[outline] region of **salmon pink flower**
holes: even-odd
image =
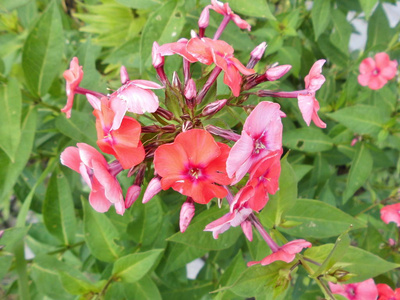
[[[264,266],[272,263],[279,260],[288,263],[292,262],[295,258],[296,254],[302,251],[303,248],[308,248],[312,246],[311,243],[303,239],[297,239],[299,240],[294,240],[280,247],[275,252],[272,248],[273,253],[267,256],[260,261],[252,261],[247,264],[249,267],[256,264],[260,264]]]
[[[211,0],[211,5],[210,5],[205,8],[211,9],[218,13],[222,15],[229,20],[232,20],[238,27],[242,29],[246,29],[249,31],[251,30],[251,26],[245,21],[232,11],[228,3],[223,3],[219,1],[215,0]]]
[[[375,300],[378,296],[378,290],[373,279],[372,278],[359,283],[343,284],[336,284],[329,282],[329,286],[333,294],[341,295],[345,297],[350,300]]]
[[[255,73],[253,69],[248,69],[237,59],[233,56],[234,50],[230,45],[223,41],[219,40],[213,40],[206,38],[199,39],[198,37],[194,37],[188,42],[187,47],[188,52],[194,56],[199,62],[209,65],[213,63],[224,71],[224,83],[229,86],[232,92],[235,97],[239,96],[241,87],[242,79],[240,73],[246,75],[250,75]]]
[[[400,288],[393,290],[386,284],[377,284],[378,296],[379,298],[376,300],[400,300]]]
[[[388,205],[382,208],[380,212],[381,216],[381,219],[387,224],[389,224],[391,222],[392,222],[396,223],[399,228],[400,226],[400,203],[395,203],[397,204]]]
[[[94,114],[96,119],[97,138],[98,136],[97,144],[103,152],[114,155],[121,164],[124,169],[128,169],[140,163],[144,160],[145,154],[144,148],[140,140],[141,126],[139,122],[130,117],[124,116],[119,128],[115,130],[111,129],[114,121],[115,114],[111,107],[111,102],[104,96],[100,101],[94,96],[88,94],[87,97],[90,103],[96,103],[96,100],[102,102],[95,104]]]
[[[164,44],[158,48],[157,53],[161,55],[162,57],[164,56],[168,56],[172,55],[177,54],[181,56],[187,60],[192,63],[197,62],[197,59],[193,56],[187,51],[186,47],[188,43],[188,39],[183,38],[181,39],[180,39],[176,42]]]
[[[122,171],[122,166],[117,162],[115,162],[108,164],[103,156],[93,147],[83,143],[78,143],[77,147],[67,147],[61,154],[61,163],[64,165],[81,174],[85,182],[87,183],[91,190],[89,197],[89,201],[92,207],[97,211],[102,213],[108,211],[109,207],[114,204],[117,213],[123,215],[125,209],[125,205],[120,185],[116,178],[117,174]]]
[[[124,116],[127,111],[138,114],[143,114],[146,112],[154,113],[159,107],[159,102],[158,97],[150,90],[164,88],[158,84],[151,81],[143,80],[131,80],[122,85],[119,89],[110,95],[111,108],[115,113],[112,129],[118,129],[120,126]]]
[[[398,65],[396,60],[391,61],[387,53],[382,52],[376,54],[374,58],[367,58],[362,61],[359,67],[360,75],[358,76],[358,80],[359,84],[363,86],[367,86],[373,90],[377,90],[381,88],[390,80],[396,75]]]
[[[215,142],[211,134],[204,130],[200,129],[191,129],[178,135],[173,143],[160,145],[154,154],[154,164],[155,170],[161,178],[161,186],[164,191],[171,187],[182,194],[190,197],[196,202],[202,204],[207,204],[213,197],[222,198],[226,196],[227,192],[221,185],[225,185],[230,184],[230,180],[226,173],[226,162],[230,149],[227,145]]]
[[[227,172],[230,178],[234,178],[232,184],[239,182],[252,167],[265,157],[276,151],[280,151],[282,148],[282,125],[281,118],[286,116],[280,109],[280,104],[265,101],[267,102],[260,102],[246,119],[240,139],[235,144],[232,148],[227,161]]]
[[[74,97],[76,92],[75,91],[79,85],[83,77],[83,73],[82,66],[79,65],[79,61],[77,57],[75,57],[71,60],[70,64],[70,68],[69,69],[65,71],[63,75],[66,81],[66,93],[68,98],[67,103],[61,111],[66,113],[67,118],[71,118],[71,112],[74,100]]]

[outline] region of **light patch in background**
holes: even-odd
[[[186,265],[187,277],[188,279],[192,279],[192,280],[196,279],[197,276],[201,269],[204,265],[205,263],[202,259],[198,258],[191,262]]]

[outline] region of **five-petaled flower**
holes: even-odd
[[[190,197],[196,202],[202,204],[207,204],[213,197],[222,198],[226,196],[227,192],[221,185],[229,185],[231,181],[227,175],[225,170],[226,160],[230,150],[229,146],[224,144],[215,142],[211,134],[204,130],[200,129],[194,129],[180,133],[175,139],[173,143],[161,145],[154,153],[154,166],[157,173],[161,178],[161,184],[163,191],[171,187],[182,194]]]
[[[383,52],[380,52],[375,55],[374,59],[370,57],[367,58],[362,61],[359,67],[360,74],[358,76],[358,81],[360,85],[364,86],[368,86],[370,89],[377,90],[381,88],[390,80],[396,75],[398,65],[396,60],[391,61],[388,54]]]
[[[333,294],[338,294],[343,296],[350,300],[376,300],[377,296],[378,296],[378,292],[377,288],[373,279],[369,279],[362,282],[357,283],[343,284],[336,284],[329,282],[329,286]]]
[[[394,290],[391,289],[389,285],[385,284],[377,284],[378,296],[379,298],[376,300],[400,300],[400,288],[398,288]]]
[[[79,65],[79,61],[77,57],[75,57],[71,60],[70,64],[70,68],[68,70],[64,71],[63,75],[66,81],[66,93],[68,98],[67,101],[66,105],[61,110],[61,111],[66,113],[67,118],[71,118],[71,112],[73,105],[75,93],[75,91],[79,85],[83,77],[83,73],[82,66]]]

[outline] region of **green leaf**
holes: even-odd
[[[174,287],[170,289],[166,289],[161,292],[162,295],[162,299],[168,300],[185,299],[202,299],[208,297],[213,288],[213,283],[210,281],[203,281],[197,280],[195,281],[188,281],[184,286]]]
[[[378,1],[379,0],[359,0],[361,6],[363,11],[364,11],[366,19],[368,20],[371,14],[372,10]]]
[[[76,231],[76,223],[72,193],[70,189],[68,181],[65,176],[61,171],[54,172],[50,179],[43,205],[43,220],[48,231],[59,239],[63,245],[70,245],[74,242]]]
[[[311,17],[315,35],[315,40],[318,40],[318,37],[324,32],[328,25],[330,21],[331,13],[331,6],[330,1],[324,0],[314,0],[313,5],[311,11]]]
[[[0,4],[0,10],[6,10],[10,11],[17,8],[27,4],[30,0],[3,0]]]
[[[112,272],[113,276],[119,278],[123,281],[132,283],[137,281],[147,274],[154,265],[160,255],[164,250],[162,249],[156,249],[145,252],[132,254],[119,258],[115,263]]]
[[[125,285],[125,291],[126,299],[131,299],[152,300],[162,300],[161,295],[156,284],[154,282],[149,276],[145,276],[140,280],[136,282],[128,284]]]
[[[28,231],[29,227],[15,227],[4,230],[3,234],[0,240],[0,245],[4,246],[3,250],[6,251],[10,251],[19,241],[23,240],[26,235]]]
[[[143,29],[141,37],[140,46],[141,66],[141,70],[150,66],[151,64],[151,51],[153,42],[156,41],[161,45],[165,43],[174,42],[178,39],[185,23],[185,13],[179,2],[175,0],[170,0],[153,12],[148,19]]]
[[[328,114],[329,117],[335,120],[344,125],[355,133],[360,134],[369,134],[375,136],[377,136],[382,129],[384,128],[384,124],[389,120],[389,116],[384,108],[370,105],[354,105],[356,106],[347,107],[339,110],[333,113]]]
[[[310,127],[303,127],[305,128],[293,129],[284,133],[283,140],[283,144],[287,147],[291,149],[296,150],[313,153],[314,152],[320,152],[329,150],[334,146],[330,137],[324,134],[322,130]]]
[[[367,36],[367,40],[365,48],[367,50],[372,47],[377,45],[381,46],[382,50],[385,50],[387,46],[391,40],[393,35],[393,31],[390,27],[385,11],[383,9],[382,4],[379,4],[369,20],[368,25]]]
[[[201,213],[194,218],[191,223],[187,230],[183,233],[179,232],[171,236],[168,240],[169,241],[180,243],[201,249],[212,250],[219,250],[223,249],[228,248],[234,244],[238,238],[242,231],[237,228],[231,228],[226,232],[220,235],[218,239],[213,239],[211,232],[204,232],[206,225],[214,221],[220,217],[225,213],[227,213],[227,209],[220,209],[216,206],[215,206]]]
[[[353,28],[347,20],[345,14],[339,10],[333,10],[332,13],[332,18],[334,26],[334,32],[330,35],[330,39],[333,45],[337,46],[339,50],[340,49],[347,49],[349,44],[350,37],[352,33]],[[340,51],[347,56],[348,52],[346,51]]]
[[[30,156],[33,144],[35,134],[36,130],[36,121],[37,113],[35,108],[31,107],[28,111],[24,118],[23,122],[21,125],[21,138],[15,156],[15,162],[11,161],[6,153],[0,150],[0,201],[9,201],[8,196],[12,189],[19,176],[23,170]]]
[[[229,0],[229,4],[233,11],[239,13],[247,15],[253,17],[264,18],[272,20],[275,20],[275,18],[271,12],[269,6],[267,2],[262,0],[254,0],[250,1],[242,0]]]
[[[280,229],[283,231],[293,236],[304,238],[326,238],[339,235],[351,225],[353,225],[352,229],[364,228],[366,225],[359,220],[330,205],[320,201],[305,199],[298,199],[295,206],[285,214],[285,219],[292,221],[301,222],[301,225],[288,229]]]
[[[140,0],[116,0],[116,2],[117,2],[128,7],[136,9],[152,9],[158,5],[159,5],[160,2],[159,1],[151,0],[144,1]]]
[[[2,108],[0,111],[0,147],[9,157],[12,162],[14,162],[17,149],[20,142],[21,134],[20,124],[21,120],[21,106],[22,104],[20,88],[19,89],[18,82],[14,79],[10,79],[7,85],[0,85],[0,104]]]
[[[371,155],[366,147],[364,143],[359,143],[357,151],[352,163],[348,177],[347,182],[346,188],[343,194],[343,203],[347,202],[348,199],[361,187],[371,174],[373,165],[373,160]]]
[[[86,279],[83,275],[78,277],[72,275],[66,272],[60,270],[59,275],[60,279],[63,287],[67,292],[73,295],[82,295],[86,294],[90,292],[100,292],[100,289]]]
[[[321,50],[324,55],[333,62],[339,66],[343,68],[346,68],[348,64],[349,59],[348,58],[348,53],[342,50],[342,48],[338,48],[335,43],[335,42],[330,40],[331,37],[332,36],[326,33],[323,33],[318,39],[317,43]]]
[[[86,143],[95,147],[96,143],[96,138],[97,136],[95,128],[95,123],[94,118],[92,118],[85,112],[74,111],[71,115],[71,118],[67,119],[64,115],[59,115],[56,120],[56,126],[59,131],[73,140],[77,142]]]
[[[53,81],[60,73],[60,67],[63,51],[64,40],[61,19],[56,2],[51,1],[46,10],[32,29],[27,38],[23,48],[22,59],[22,65],[28,87],[33,94],[39,96],[44,96],[50,87]]]
[[[93,256],[100,260],[107,262],[112,262],[119,258],[122,252],[122,248],[115,243],[114,239],[118,237],[119,233],[107,216],[97,212],[92,208],[87,200],[82,198],[82,204],[84,212],[84,226],[85,240]]]
[[[279,189],[274,195],[270,195],[270,197],[265,210],[264,208],[260,214],[260,220],[271,227],[275,225],[281,224],[283,214],[295,205],[297,198],[297,180],[296,175],[293,169],[287,160],[287,154],[281,161],[281,174],[279,180],[279,186],[284,188]]]
[[[7,273],[11,265],[13,260],[13,256],[11,255],[3,255],[5,256],[0,256],[0,280],[2,280]]]

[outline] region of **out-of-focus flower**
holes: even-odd
[[[124,116],[119,128],[115,130],[112,129],[115,113],[111,108],[111,103],[105,96],[100,100],[94,96],[87,94],[87,97],[90,103],[101,102],[94,105],[94,109],[93,113],[96,118],[96,127],[98,139],[97,144],[103,152],[114,155],[121,164],[124,169],[128,169],[138,164],[144,160],[145,154],[144,148],[140,140],[141,126],[139,122],[130,117]]]
[[[251,30],[251,26],[245,21],[232,11],[228,3],[223,3],[219,1],[215,0],[211,0],[211,5],[207,6],[209,9],[213,9],[216,12],[220,14],[230,18],[238,27],[242,29],[246,29],[249,31]]]
[[[362,282],[357,283],[345,284],[336,284],[329,282],[329,286],[333,294],[338,294],[343,296],[350,300],[375,300],[378,296],[378,292],[377,288],[373,279],[369,279]]]
[[[61,163],[66,166],[79,173],[91,189],[89,197],[89,201],[92,207],[97,211],[102,213],[108,211],[109,207],[114,204],[117,213],[123,215],[125,209],[125,205],[120,185],[115,176],[124,168],[117,162],[108,164],[105,159],[96,149],[89,145],[82,143],[78,143],[76,147],[67,147],[61,154]]]
[[[247,265],[250,266],[257,264],[266,265],[270,264],[275,261],[279,260],[288,263],[293,261],[297,253],[301,252],[303,248],[308,248],[312,246],[313,245],[309,242],[303,239],[297,239],[299,240],[294,240],[280,247],[279,248],[276,252],[274,252],[266,257],[260,261],[253,261],[248,263]]]
[[[377,90],[381,88],[390,80],[396,75],[398,64],[396,60],[391,61],[388,54],[383,52],[380,52],[375,55],[374,59],[370,57],[363,60],[359,67],[360,74],[358,77],[358,81],[360,85],[364,86],[368,86],[370,89]]]
[[[183,204],[181,208],[180,215],[180,219],[179,224],[181,233],[185,232],[191,221],[195,213],[195,206],[193,201],[189,196],[186,201]]]
[[[400,288],[393,290],[386,284],[377,284],[378,296],[379,298],[376,300],[400,300]]]
[[[241,180],[250,168],[272,152],[282,150],[282,125],[281,118],[286,116],[280,109],[280,104],[265,101],[258,104],[248,117],[245,122],[241,136],[232,148],[227,161],[227,173],[233,180],[232,184],[234,184]]]
[[[389,224],[391,222],[392,222],[396,223],[399,228],[400,226],[400,203],[398,203],[394,204],[385,206],[380,210],[381,218],[386,224]]]
[[[231,181],[226,173],[226,160],[230,150],[229,146],[224,144],[215,142],[211,134],[204,130],[200,129],[193,129],[181,133],[176,137],[173,143],[161,145],[154,153],[154,166],[157,173],[161,178],[161,184],[163,191],[171,187],[182,194],[190,197],[196,202],[202,204],[207,204],[213,197],[223,198],[227,195],[227,191],[220,185],[229,185]]]
[[[224,83],[230,87],[234,96],[239,96],[241,87],[242,79],[240,73],[247,75],[254,74],[254,70],[246,68],[240,61],[233,56],[234,50],[230,45],[223,41],[219,40],[212,40],[208,38],[201,38],[194,37],[188,42],[187,47],[188,52],[194,56],[199,62],[209,65],[213,63],[224,71]]]
[[[68,96],[67,102],[63,109],[61,109],[61,111],[66,113],[66,117],[69,118],[71,117],[71,112],[74,100],[75,92],[76,89],[79,85],[83,77],[83,73],[82,66],[79,65],[79,61],[77,57],[75,57],[71,60],[70,64],[70,68],[63,73],[63,75],[66,81],[66,90],[67,98]]]

